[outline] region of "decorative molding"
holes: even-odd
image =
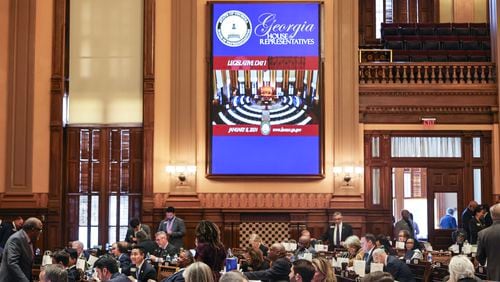
[[[425,114],[432,113],[451,113],[455,114],[459,113],[468,114],[474,113],[483,114],[491,114],[495,112],[498,112],[498,108],[494,107],[486,106],[367,106],[360,109],[360,112],[365,113],[421,113]]]
[[[48,193],[30,193],[26,194],[0,193],[0,208],[3,209],[8,208],[25,209],[31,209],[35,208],[37,209],[44,208],[44,209],[48,207]]]
[[[22,193],[28,193],[32,191],[32,176],[33,128],[34,101],[35,45],[36,21],[36,0],[26,0],[24,1],[10,1],[9,22],[10,28],[8,54],[9,54],[8,71],[8,113],[7,117],[8,121],[6,134],[7,138],[6,191]]]
[[[496,97],[498,94],[497,90],[477,91],[429,91],[428,89],[425,91],[413,91],[409,90],[395,91],[385,91],[381,90],[377,91],[360,91],[359,94],[361,96],[402,96],[404,97],[409,96],[413,97],[414,96],[420,97],[421,96],[481,96],[492,96]]]
[[[328,193],[202,193],[204,194],[198,194],[202,208],[224,208],[247,209],[289,209],[293,207],[294,209],[303,208],[310,209],[329,208],[332,194]]]

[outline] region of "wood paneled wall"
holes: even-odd
[[[194,233],[196,226],[200,220],[209,220],[217,224],[221,231],[221,239],[226,247],[239,247],[239,224],[245,222],[290,222],[290,238],[298,240],[301,229],[308,229],[314,238],[319,238],[327,229],[333,221],[333,213],[337,211],[341,211],[344,217],[344,222],[351,224],[355,235],[362,236],[366,233],[383,234],[392,235],[392,216],[390,210],[342,209],[274,209],[270,210],[266,209],[228,209],[196,208],[176,208],[176,216],[184,220],[186,224],[187,233],[184,239],[184,246],[188,248],[194,248]],[[153,222],[146,222],[155,230],[157,230],[159,223],[164,217],[164,209],[155,209]]]

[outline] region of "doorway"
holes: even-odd
[[[428,209],[427,190],[427,168],[422,168],[394,167],[392,170],[392,187],[393,201],[392,208],[393,216],[396,222],[401,219],[401,210],[405,209],[409,211],[414,225],[414,236],[420,240],[428,240],[428,217],[427,213]]]
[[[455,228],[461,226],[461,213],[469,201],[474,199],[480,203],[490,203],[492,194],[491,147],[491,133],[482,131],[478,132],[456,131],[365,131],[365,206],[372,212],[394,217],[393,223],[401,219],[401,209],[406,209],[413,213],[414,220],[418,225],[417,239],[430,241],[435,249],[445,249],[452,243],[451,234]],[[387,226],[387,223],[367,223],[367,231],[380,230],[393,236],[393,226]]]
[[[451,234],[458,226],[459,218],[458,204],[463,200],[460,192],[463,188],[462,182],[463,176],[462,169],[453,169],[417,167],[394,167],[392,170],[392,183],[393,201],[392,208],[393,216],[396,221],[401,219],[401,210],[408,210],[412,216],[414,236],[422,241],[427,241],[432,237],[432,242],[435,248],[443,249],[448,247],[451,243]]]

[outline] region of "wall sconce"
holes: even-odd
[[[178,184],[183,185],[184,185],[187,180],[187,176],[189,175],[193,175],[195,174],[197,169],[195,165],[170,165],[166,166],[165,171],[171,175],[175,175],[179,181],[180,183]]]
[[[361,177],[363,173],[363,167],[359,166],[335,166],[333,169],[334,174],[337,176],[343,176],[343,179],[345,183],[344,185],[346,186],[350,186],[350,180],[351,182],[353,176],[356,176]]]

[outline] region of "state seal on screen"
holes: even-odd
[[[216,34],[219,40],[225,45],[231,47],[238,47],[246,43],[249,39],[251,35],[252,31],[252,25],[250,20],[248,16],[244,13],[240,11],[236,10],[231,10],[224,13],[218,18],[216,26]]]

